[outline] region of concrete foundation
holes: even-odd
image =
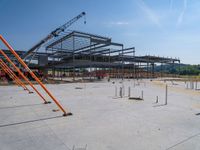
[[[0,86],[0,150],[69,150],[74,147],[85,147],[87,144],[87,150],[166,150],[164,149],[177,150],[200,149],[200,102],[199,98],[200,94],[198,91],[185,89],[185,82],[178,82],[174,85],[168,84],[168,105],[165,105],[165,83],[161,81],[142,80],[138,86],[134,86],[135,80],[127,80],[123,81],[124,86],[127,91],[129,86],[131,90],[131,96],[138,96],[144,90],[144,101],[130,101],[126,95],[122,98],[114,98],[115,93],[114,89],[121,84],[119,80],[115,80],[115,85],[111,82],[104,81],[96,83],[78,83],[46,85],[53,94],[61,103],[65,108],[70,110],[74,115],[63,118],[61,111],[51,111],[57,109],[56,105],[52,104],[43,105],[41,99],[35,94],[28,94],[20,88],[16,86]],[[158,103],[155,103],[155,96],[159,97]],[[77,90],[76,87],[82,87]],[[143,82],[146,84],[141,84]]]

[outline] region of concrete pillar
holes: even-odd
[[[131,87],[128,87],[128,97],[131,97]]]
[[[165,105],[167,105],[168,95],[168,85],[166,83],[165,92]]]

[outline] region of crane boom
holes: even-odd
[[[68,22],[61,26],[57,28],[49,34],[43,39],[27,51],[22,57],[24,59],[26,58],[32,53],[36,50],[38,49],[45,43],[54,37],[57,37],[60,33],[65,31],[65,29],[66,29],[79,19],[85,15],[87,14],[84,12],[81,13],[72,19],[68,21]]]

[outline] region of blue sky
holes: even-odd
[[[122,43],[127,47],[136,46],[136,55],[150,55],[174,57],[180,58],[183,63],[200,64],[200,58],[199,60],[200,50],[200,0],[119,0],[0,0],[0,32],[11,44],[16,49],[28,50],[28,49],[44,37],[51,31],[77,15],[83,11],[87,13],[86,17],[87,23],[85,26],[82,18],[70,27],[72,31],[73,29],[105,36],[112,37],[112,40],[116,42]],[[2,43],[0,45],[3,49]]]

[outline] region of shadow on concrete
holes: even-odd
[[[196,113],[198,114],[194,114],[196,115],[200,115],[200,113]]]
[[[53,117],[48,117],[39,119],[31,120],[20,122],[12,123],[8,124],[0,125],[0,128],[5,127],[13,126],[17,125],[21,125],[29,123],[37,122],[42,121],[49,120],[57,118],[60,118],[64,116],[55,116]]]
[[[181,141],[176,144],[171,146],[172,147],[167,148],[166,150],[174,149],[175,147],[188,141],[200,135],[200,133],[198,133],[185,139]]]
[[[152,106],[154,107],[157,107],[166,106],[166,104],[161,104],[157,105]]]
[[[43,103],[39,103],[41,104],[29,104],[25,105],[13,106],[4,107],[0,107],[0,111],[2,109],[7,109],[16,108],[25,107],[34,106],[43,105]]]

